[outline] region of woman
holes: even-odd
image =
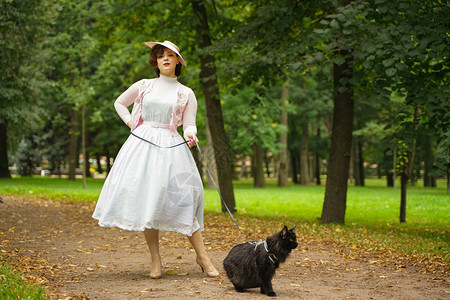
[[[187,66],[177,46],[169,41],[162,42],[149,42],[143,43],[152,49],[149,64],[155,68],[158,78],[141,80],[130,86],[115,102],[116,111],[124,122],[131,130],[131,134],[123,145],[105,182],[92,218],[99,219],[99,225],[105,227],[118,227],[126,230],[143,231],[151,254],[152,263],[150,277],[156,279],[161,277],[161,260],[159,252],[159,230],[174,231],[187,235],[197,254],[196,261],[208,276],[215,277],[219,274],[212,264],[206,253],[201,232],[203,228],[203,209],[204,199],[202,182],[192,155],[177,131],[178,125],[183,125],[184,136],[190,148],[197,143],[195,119],[197,110],[197,102],[193,91],[176,80],[181,72],[181,66]],[[131,115],[127,108],[134,103]]]

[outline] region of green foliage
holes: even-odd
[[[322,19],[313,25],[313,33],[317,35],[316,40],[327,45],[316,49],[326,52],[324,56],[340,66],[346,58],[335,54],[338,50],[349,49],[354,61],[355,72],[350,80],[355,88],[355,105],[356,129],[362,129],[369,124],[373,124],[379,117],[390,126],[390,133],[386,133],[385,140],[393,140],[393,143],[385,143],[383,148],[372,144],[381,151],[377,156],[386,151],[392,151],[399,139],[411,144],[419,134],[430,134],[436,139],[440,149],[444,149],[447,144],[444,134],[449,131],[450,114],[448,109],[449,105],[449,53],[448,17],[450,6],[440,1],[420,1],[416,0],[394,1],[375,0],[377,1],[353,1],[348,5],[340,7],[336,1],[331,13],[325,12]],[[370,113],[369,118],[363,113],[361,103],[365,99],[371,99],[372,111],[378,112],[378,116]],[[419,115],[417,123],[413,123],[413,107],[418,107]],[[448,152],[439,152],[439,161],[448,161]],[[400,105],[391,102],[394,97],[404,99]],[[393,111],[390,118],[385,118],[385,109]],[[441,175],[448,167],[441,164]],[[355,133],[359,135],[366,130]],[[432,132],[428,128],[435,128]]]
[[[0,299],[9,299],[38,300],[42,300],[46,299],[45,294],[45,290],[41,287],[30,283],[26,281],[2,259],[0,259]]]
[[[230,133],[233,149],[238,153],[249,153],[252,139],[264,143],[264,147],[274,152],[278,149],[277,134],[283,130],[278,124],[278,107],[281,83],[290,80],[289,116],[289,143],[294,150],[299,148],[300,121],[307,119],[311,129],[320,128],[323,136],[310,144],[310,151],[326,156],[331,122],[333,64],[341,65],[347,57],[337,50],[349,50],[354,62],[353,77],[341,79],[343,84],[350,83],[354,88],[356,136],[364,136],[366,160],[381,163],[386,153],[391,155],[398,140],[411,142],[417,134],[432,136],[437,162],[435,166],[436,174],[445,174],[449,159],[449,64],[448,3],[444,1],[423,0],[378,0],[354,1],[343,7],[341,1],[307,1],[283,0],[275,2],[263,0],[258,1],[205,1],[213,45],[205,50],[215,55],[226,126]],[[71,111],[87,104],[88,152],[114,156],[129,132],[115,112],[113,102],[126,88],[139,79],[153,77],[155,72],[147,65],[149,49],[141,44],[145,41],[169,39],[177,43],[188,62],[188,69],[184,69],[180,81],[193,88],[199,101],[198,125],[200,138],[205,136],[205,107],[199,80],[199,55],[196,20],[189,0],[152,1],[151,5],[144,1],[32,1],[8,0],[1,3],[0,76],[0,122],[6,118],[9,122],[10,155],[14,154],[23,138],[38,145],[35,155],[36,162],[43,156],[57,164],[66,158]],[[417,104],[420,113],[416,129],[411,127],[412,109]]]
[[[434,166],[433,174],[438,175],[444,174],[449,171],[450,165],[450,131],[446,131],[448,132],[444,133],[443,137],[437,147],[436,151],[436,155],[438,158],[437,162]]]
[[[266,150],[270,151],[276,155],[279,151],[276,135],[287,128],[282,128],[278,123],[281,106],[279,93],[273,96],[273,92],[266,88],[261,84],[255,84],[254,86],[243,89],[233,95],[227,94],[223,95],[225,121],[228,125],[226,129],[230,137],[231,146],[236,154],[252,155],[251,149],[253,145],[257,144],[261,145]]]
[[[40,1],[10,0],[1,2],[0,7],[0,122],[8,124],[8,130],[12,133],[9,137],[10,149],[14,149],[21,137],[37,127],[43,110],[39,107],[41,92],[41,88],[46,85],[42,80],[41,71],[43,66],[42,55],[42,40],[47,28],[49,17],[47,11],[49,7],[47,1]]]
[[[36,161],[35,148],[36,145],[31,141],[27,141],[23,140],[19,145],[18,149],[15,156],[16,160],[16,164],[18,169],[18,174],[21,176],[32,176]]]

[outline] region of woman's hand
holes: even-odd
[[[196,135],[194,134],[189,134],[187,137],[188,145],[189,147],[193,147],[194,146],[198,143],[198,139]]]

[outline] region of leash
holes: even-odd
[[[160,146],[149,141],[137,135],[132,132],[131,131],[131,135],[132,135],[152,145],[159,148],[163,148],[167,149],[174,148],[180,146],[184,144],[186,144],[189,142],[185,141],[183,142],[178,144],[166,147]]]
[[[212,174],[207,165],[205,165],[207,172],[209,176],[219,195],[222,202],[231,218],[246,242],[248,243],[252,243],[253,242],[249,242],[241,230],[237,222],[234,217],[223,198],[217,185],[212,175]],[[135,136],[135,137],[148,143],[156,147],[168,149],[177,147],[188,143],[188,141],[185,141],[181,143],[174,145],[166,147],[161,146],[151,142],[131,132],[131,135]],[[196,143],[197,148],[201,157],[205,159],[198,143]]]
[[[247,239],[243,232],[241,230],[234,217],[223,198],[217,185],[207,165],[205,165],[207,172],[220,197],[220,198],[228,213],[236,226],[246,242],[249,243],[250,243]],[[197,148],[201,157],[204,158],[204,157],[198,143],[196,143]]]
[[[207,165],[205,165],[207,171],[209,176],[217,191],[220,197],[222,202],[231,218],[241,234],[246,242],[246,243],[250,244],[255,245],[254,249],[256,252],[257,246],[263,244],[265,251],[268,253],[268,257],[271,262],[275,265],[277,264],[278,260],[277,256],[269,251],[268,247],[267,242],[266,240],[260,241],[248,241],[246,237],[242,231],[241,230],[234,217],[223,198],[217,185]],[[198,143],[196,143],[197,148],[201,157],[204,159],[204,157]]]

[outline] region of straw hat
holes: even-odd
[[[180,55],[178,46],[171,42],[166,40],[167,41],[161,42],[146,42],[143,44],[151,48],[158,44],[163,46],[173,51],[179,56],[181,64],[186,67],[187,67],[186,63],[181,55]]]

